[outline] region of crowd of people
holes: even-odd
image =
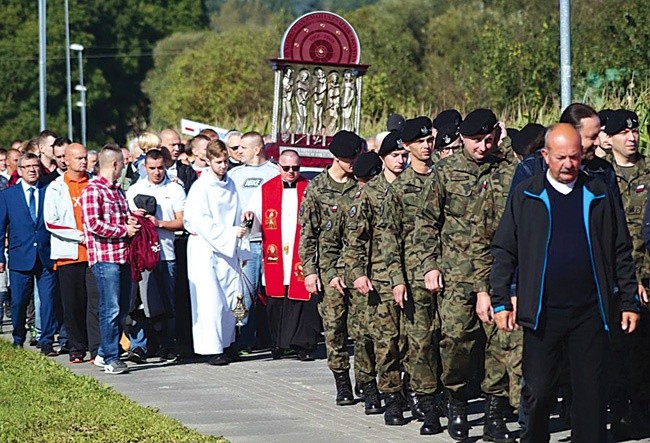
[[[468,401],[485,396],[484,440],[505,443],[517,441],[506,421],[518,414],[522,442],[548,442],[549,417],[558,400],[575,442],[607,442],[607,410],[612,414],[612,431],[621,439],[644,434],[650,414],[650,383],[646,382],[647,325],[648,248],[650,244],[650,214],[646,210],[650,171],[639,151],[639,116],[625,109],[597,111],[575,102],[549,128],[532,122],[519,130],[508,128],[489,109],[476,109],[464,117],[456,110],[445,110],[433,118],[390,116],[386,131],[366,140],[351,131],[337,131],[328,146],[333,163],[310,181],[301,175],[301,158],[296,150],[284,149],[276,160],[266,158],[264,138],[259,133],[231,131],[222,140],[209,129],[183,143],[174,129],[140,135],[131,149],[110,144],[97,151],[94,165],[86,147],[47,131],[0,154],[0,226],[6,237],[6,254],[0,254],[0,293],[5,313],[12,317],[14,346],[23,347],[28,335],[48,357],[68,352],[71,364],[89,361],[113,375],[128,372],[127,360],[137,364],[155,356],[169,364],[186,352],[209,356],[209,363],[220,367],[240,360],[242,354],[268,345],[274,360],[293,353],[300,361],[311,361],[322,333],[339,406],[352,405],[362,396],[366,414],[382,414],[387,426],[405,425],[405,410],[421,422],[420,435],[443,433],[440,418],[446,415],[448,436],[460,442],[469,436]],[[354,342],[354,389],[350,375],[349,338]]]

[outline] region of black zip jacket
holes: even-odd
[[[512,310],[510,299],[510,285],[518,266],[517,321],[521,326],[537,329],[543,304],[544,284],[551,229],[550,203],[544,184],[546,174],[539,174],[520,183],[511,194],[493,241],[491,250],[494,260],[490,277],[490,284],[493,289],[492,302],[495,313],[505,310]],[[591,261],[597,292],[599,306],[605,330],[610,331],[608,315],[613,297],[620,297],[621,310],[639,312],[638,289],[634,263],[631,255],[632,244],[624,217],[606,184],[581,172],[575,186],[584,186],[583,197],[584,219],[576,222],[584,223],[587,235]]]

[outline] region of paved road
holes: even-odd
[[[296,442],[367,441],[380,442],[417,440],[435,442],[452,442],[446,434],[424,437],[419,435],[419,424],[416,420],[401,427],[385,427],[381,415],[365,416],[361,402],[356,406],[339,407],[334,404],[334,382],[324,359],[322,344],[316,361],[301,362],[292,357],[273,361],[268,352],[252,353],[240,362],[224,367],[214,367],[207,364],[206,359],[186,360],[179,364],[165,365],[154,361],[141,365],[129,364],[132,372],[122,375],[109,375],[87,362],[73,365],[68,362],[67,356],[54,357],[57,361],[77,374],[91,376],[105,383],[139,403],[159,409],[161,413],[173,417],[204,434],[222,435],[234,442]],[[470,442],[480,440],[482,425],[478,422],[482,416],[482,402],[475,402],[470,407],[472,426]],[[568,441],[568,431],[553,433],[552,442]],[[3,338],[11,340],[6,332]],[[11,328],[6,323],[5,331]]]

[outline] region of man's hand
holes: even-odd
[[[138,225],[138,219],[135,217],[131,215],[130,214],[127,218],[127,225]],[[143,210],[137,210],[140,211],[145,211]],[[137,213],[136,211],[135,213]]]
[[[643,284],[639,283],[638,286],[638,292],[640,300],[643,305],[648,305],[649,302],[650,304],[650,300],[647,292]]]
[[[238,227],[236,233],[236,237],[241,239],[246,233],[247,232],[247,228],[242,227]]]
[[[5,263],[0,263],[0,273],[6,272],[5,271],[5,267],[6,267]]]
[[[444,286],[443,283],[443,278],[442,273],[438,270],[431,270],[425,274],[424,279],[425,285],[428,290],[434,292],[438,292],[442,290]]]
[[[86,245],[86,236],[82,234],[79,242],[82,245]]]
[[[341,277],[334,277],[329,283],[329,287],[336,289],[341,295],[345,295],[345,290],[347,287]]]
[[[306,276],[304,281],[306,290],[311,294],[318,293],[322,291],[322,285],[320,280],[317,274],[311,274]]]
[[[151,215],[145,215],[145,218],[151,222],[155,228],[162,228],[162,221],[158,219]]]
[[[485,323],[490,325],[494,323],[493,310],[491,303],[490,295],[486,292],[478,292],[477,294],[476,311],[481,321]]]
[[[241,215],[241,220],[242,222],[245,220],[252,220],[254,217],[254,213],[251,211],[243,211]]]
[[[635,331],[640,320],[640,314],[635,312],[624,311],[622,314],[621,328],[625,333],[630,334]]]
[[[358,278],[354,281],[354,286],[356,290],[365,295],[366,295],[371,291],[373,290],[372,282],[370,280],[367,276],[363,276]]]
[[[403,309],[404,307],[404,303],[408,298],[406,287],[403,283],[392,288],[392,291],[395,302],[397,304]]]
[[[131,212],[135,215],[142,216],[140,217],[145,217],[147,214],[145,210],[140,208],[139,208],[132,211]]]
[[[494,320],[498,328],[503,331],[510,332],[518,329],[518,325],[516,323],[516,319],[514,311],[507,311],[505,310],[494,314]]]
[[[128,224],[126,225],[127,233],[127,237],[132,238],[130,237],[134,237],[139,230],[141,226],[138,224]]]

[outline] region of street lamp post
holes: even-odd
[[[69,12],[69,1],[65,0],[64,3],[65,27],[65,40],[66,48],[65,52],[66,62],[66,81],[67,103],[67,112],[68,134],[68,139],[73,140],[72,108],[71,79],[70,45]]]
[[[76,91],[80,92],[81,100],[77,104],[81,110],[81,140],[83,145],[86,146],[86,88],[84,84],[83,67],[83,57],[82,59],[84,48],[82,45],[74,43],[70,45],[70,50],[77,52],[78,56],[79,72],[79,84],[75,88]]]

